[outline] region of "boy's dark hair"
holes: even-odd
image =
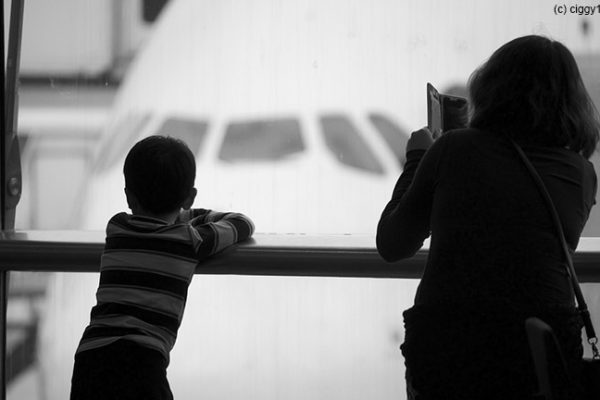
[[[597,111],[584,85],[574,57],[568,49],[559,42],[538,35],[531,35],[515,39],[505,44],[495,51],[486,63],[476,70],[469,79],[469,92],[471,112],[470,127],[491,130],[509,135],[519,142],[539,145],[567,147],[589,159],[595,149],[599,139],[600,122]]]
[[[185,143],[179,139],[157,135],[148,137],[135,144],[129,152],[125,160],[123,172],[125,177],[125,187],[135,195],[141,207],[148,211],[155,213],[171,212],[181,207],[194,185],[196,170],[194,155]]]

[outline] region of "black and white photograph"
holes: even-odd
[[[600,170],[600,4],[595,0],[568,3],[534,0],[3,0],[1,143],[0,322],[0,400],[600,400],[600,359],[595,328],[600,336],[600,212],[597,175]]]

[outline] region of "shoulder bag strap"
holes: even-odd
[[[570,278],[574,291],[579,311],[582,317],[588,341],[592,347],[594,358],[600,357],[600,354],[596,346],[597,339],[588,308],[583,296],[573,264],[571,253],[566,241],[560,218],[557,212],[552,199],[543,181],[535,168],[529,160],[520,146],[511,138],[511,142],[536,183],[541,194],[545,201],[552,216],[553,220],[561,245],[565,257],[567,272]]]

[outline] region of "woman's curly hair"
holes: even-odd
[[[518,142],[525,144],[567,147],[589,159],[595,150],[599,139],[600,123],[597,110],[584,85],[576,62],[570,51],[561,43],[542,36],[532,35],[515,39],[505,44],[495,51],[489,59],[471,75],[469,81],[470,113],[470,127],[484,129],[508,135]]]

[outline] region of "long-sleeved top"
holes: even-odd
[[[518,303],[572,303],[573,299],[556,233],[547,207],[528,171],[509,141],[497,134],[471,129],[450,131],[436,141],[428,151],[414,150],[408,153],[405,167],[394,189],[392,198],[383,211],[378,227],[377,244],[380,254],[390,261],[412,256],[422,245],[424,240],[431,235],[428,261],[416,296],[416,304],[473,302],[498,299]],[[562,222],[568,244],[575,249],[591,208],[595,202],[596,177],[592,164],[575,152],[562,148],[524,146],[524,151],[541,176],[554,202]]]
[[[428,258],[415,298],[415,305],[404,312],[405,340],[401,347],[406,362],[408,391],[425,399],[529,399],[537,388],[524,327],[525,319],[532,316],[541,318],[553,327],[569,369],[577,377],[582,354],[581,333],[582,324],[574,306],[573,293],[564,264],[563,256],[550,212],[531,175],[510,142],[499,134],[472,129],[450,131],[437,140],[427,151],[415,150],[408,152],[405,167],[383,212],[378,227],[376,247],[384,259],[391,261],[412,256],[431,235]],[[522,146],[524,151],[545,183],[558,211],[569,247],[575,249],[595,199],[597,182],[592,164],[579,154],[564,148],[552,147]],[[574,389],[563,382],[560,390],[570,394]]]
[[[100,281],[96,295],[97,303],[92,309],[90,322],[81,339],[76,353],[108,345],[122,338],[162,353],[168,362],[184,312],[188,288],[198,263],[234,244],[247,239],[253,234],[254,226],[250,219],[239,213],[224,213],[201,209],[193,209],[181,212],[174,224],[169,224],[165,221],[148,217],[119,213],[111,218],[107,226],[105,248],[101,258]]]

